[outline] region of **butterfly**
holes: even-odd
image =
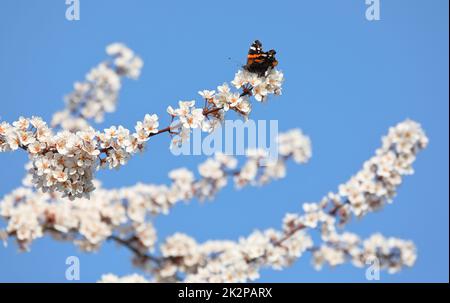
[[[243,68],[248,71],[256,74],[261,77],[266,76],[266,73],[276,66],[277,66],[278,62],[275,57],[276,51],[272,49],[266,52],[262,51],[262,44],[259,40],[255,40],[250,47],[248,52],[247,59],[247,64]]]

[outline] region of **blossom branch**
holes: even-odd
[[[237,169],[238,162],[236,158],[222,154],[217,154],[198,166],[199,177],[195,178],[193,172],[184,168],[172,170],[169,174],[171,185],[138,184],[126,188],[106,190],[97,182],[97,189],[92,195],[90,200],[82,199],[69,203],[61,194],[54,192],[44,193],[32,189],[29,175],[24,181],[24,186],[5,196],[0,202],[0,214],[9,222],[6,231],[9,236],[15,237],[21,248],[26,249],[33,240],[42,237],[45,232],[51,232],[51,235],[59,239],[65,235],[73,235],[66,240],[75,241],[83,249],[89,251],[98,249],[102,242],[113,236],[128,242],[143,253],[153,248],[156,241],[156,232],[148,218],[161,213],[167,214],[178,201],[188,201],[196,198],[200,200],[212,199],[228,182],[231,177],[238,188],[248,185],[263,185],[286,176],[286,162],[291,159],[300,164],[307,162],[311,156],[310,139],[297,129],[277,135],[279,159],[270,159],[268,154],[261,150],[248,150],[246,162]]]
[[[412,174],[412,165],[418,152],[427,146],[428,140],[418,123],[408,120],[390,128],[388,135],[384,137],[382,147],[377,150],[375,155],[364,164],[363,169],[347,182],[339,187],[339,193],[330,193],[319,203],[303,203],[304,215],[288,214],[284,218],[282,231],[271,229],[262,232],[256,231],[246,238],[241,238],[238,242],[228,241],[210,241],[200,244],[187,235],[177,233],[167,238],[161,246],[161,254],[165,259],[161,262],[160,271],[154,274],[155,281],[173,281],[182,273],[186,282],[241,282],[258,278],[260,268],[268,266],[278,270],[291,264],[306,251],[312,251],[315,266],[318,270],[326,263],[332,266],[343,264],[347,258],[355,265],[361,267],[369,260],[375,259],[379,261],[381,268],[386,268],[391,274],[406,266],[412,266],[416,258],[416,251],[413,242],[392,238],[385,238],[377,233],[364,241],[354,234],[346,232],[340,235],[336,230],[336,225],[343,226],[353,216],[361,217],[383,206],[395,196],[396,188],[401,184],[402,176]],[[306,233],[307,229],[320,231],[323,244],[315,248],[311,237]]]
[[[35,187],[45,192],[61,192],[72,200],[76,198],[89,197],[95,188],[93,182],[95,171],[102,168],[119,168],[127,163],[132,155],[143,151],[149,138],[159,134],[169,132],[172,137],[172,146],[181,146],[189,137],[192,129],[199,128],[207,132],[212,132],[224,121],[226,112],[232,110],[247,119],[251,109],[249,98],[253,96],[258,101],[266,100],[269,94],[279,95],[281,91],[281,85],[283,81],[283,74],[273,68],[267,75],[261,77],[246,71],[239,71],[231,83],[238,89],[242,89],[241,93],[231,91],[230,87],[225,83],[217,88],[219,92],[205,90],[198,93],[205,99],[206,106],[202,108],[195,108],[195,101],[179,101],[179,107],[175,109],[169,106],[167,110],[173,124],[159,130],[159,117],[154,114],[146,114],[143,121],[137,121],[134,134],[122,126],[113,126],[101,132],[89,127],[74,132],[67,129],[54,133],[40,117],[33,117],[29,119],[21,117],[11,124],[4,122],[0,123],[0,152],[22,149],[28,152],[32,165],[30,169]],[[69,98],[73,104],[72,108],[98,102],[101,98],[88,99],[93,94],[87,92],[83,94],[74,94],[78,97]],[[122,54],[115,60],[121,62],[124,56],[126,64],[136,65],[140,68],[142,64],[130,63],[139,60],[129,54],[123,55],[124,50],[113,50],[111,54]],[[103,75],[105,66],[102,72],[93,72],[102,74],[102,81],[93,76],[87,78],[93,78],[94,88],[98,89],[99,83],[107,82],[109,88],[111,79]],[[116,62],[115,66],[121,66],[118,70],[128,70],[124,66]],[[108,75],[118,75],[109,70]],[[86,90],[90,92],[92,84]],[[112,98],[116,100],[116,92]]]

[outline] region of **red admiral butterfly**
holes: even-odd
[[[278,63],[275,57],[276,51],[272,49],[267,52],[263,52],[261,43],[259,40],[255,40],[252,44],[249,50],[247,57],[247,64],[243,68],[249,72],[259,74],[257,75],[261,77],[266,75],[266,72],[270,70],[275,67]]]

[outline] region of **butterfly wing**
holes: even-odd
[[[255,40],[250,47],[248,52],[247,59],[247,66],[250,66],[255,63],[261,62],[262,56],[264,56],[264,53],[262,49],[262,45],[260,41],[259,40]]]
[[[250,47],[248,52],[247,59],[247,64],[243,67],[249,72],[258,74],[260,76],[264,76],[267,70],[276,66],[278,62],[275,58],[276,51],[272,50],[268,52],[263,51],[261,42],[259,40],[255,40]]]

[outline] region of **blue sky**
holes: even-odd
[[[233,1],[128,1],[81,0],[81,21],[70,22],[65,19],[65,5],[63,0],[32,1],[4,0],[0,2],[0,117],[11,122],[21,116],[37,115],[49,120],[54,112],[63,107],[62,97],[71,90],[73,81],[83,79],[86,72],[105,57],[104,49],[107,44],[117,41],[124,42],[142,56],[146,65],[139,81],[124,81],[117,112],[107,116],[104,126],[118,124],[130,127],[146,113],[163,114],[167,105],[194,98],[199,89],[210,89],[232,78],[239,65],[243,64],[250,41],[260,39],[267,48],[275,48],[286,79],[282,96],[253,107],[253,119],[278,119],[280,131],[299,127],[312,138],[314,158],[305,166],[289,165],[288,178],[261,188],[248,188],[238,192],[231,187],[222,191],[214,202],[203,204],[194,201],[188,205],[180,204],[169,215],[156,218],[159,239],[178,231],[183,231],[202,241],[209,239],[236,239],[257,229],[279,227],[284,213],[299,211],[302,202],[316,201],[350,177],[371,156],[389,127],[407,118],[421,122],[430,139],[430,145],[419,156],[414,166],[417,174],[405,178],[394,203],[383,210],[351,223],[348,229],[365,237],[379,231],[385,235],[414,240],[418,248],[418,259],[415,266],[396,275],[381,274],[381,282],[449,282],[449,230],[448,51],[448,1],[381,0],[381,21],[370,22],[365,19],[365,0],[258,1],[256,13],[253,2]],[[33,243],[31,253],[19,253],[13,243],[7,248],[0,248],[0,282],[47,281],[64,282],[65,258],[71,255],[79,256],[81,264],[81,281],[92,282],[108,271],[120,275],[136,272],[130,262],[130,252],[107,243],[97,254],[81,254],[73,245],[44,238]],[[175,157],[168,150],[169,139],[158,135],[145,154],[136,157],[120,171],[100,172],[99,177],[106,187],[132,185],[139,181],[151,183],[166,183],[168,170],[182,166],[194,169],[204,156]],[[261,282],[365,282],[364,270],[347,265],[318,272],[311,267],[310,255],[306,255],[285,271],[262,270]],[[6,194],[20,184],[27,155],[17,152],[0,155],[0,195]]]

